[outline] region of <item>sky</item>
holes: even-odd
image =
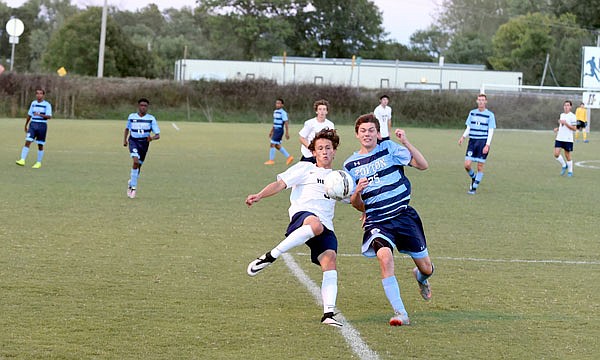
[[[388,38],[395,40],[408,46],[410,37],[416,30],[424,30],[433,22],[438,4],[443,0],[372,0],[382,12],[383,10],[383,24],[385,31],[389,33]],[[186,6],[191,7],[195,7],[195,0],[107,0],[108,6],[114,6],[120,9],[132,11],[147,6],[148,3],[155,3],[161,10],[167,8],[180,8]],[[92,6],[102,6],[105,0],[71,0],[72,4],[76,4],[81,7]],[[11,7],[18,7],[23,4],[26,0],[0,0]]]

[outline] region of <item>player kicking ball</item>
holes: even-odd
[[[305,244],[310,248],[312,262],[321,267],[323,274],[321,290],[324,313],[321,319],[321,323],[337,327],[343,326],[334,317],[338,286],[336,265],[337,241],[333,226],[334,209],[336,201],[326,196],[325,192],[324,179],[332,170],[332,165],[339,142],[339,138],[334,129],[324,129],[317,134],[310,144],[308,148],[316,159],[316,164],[305,161],[297,163],[284,172],[277,175],[277,180],[264,187],[259,193],[248,195],[245,202],[249,207],[266,197],[272,196],[286,189],[291,188],[289,213],[290,223],[285,234],[286,238],[275,247],[249,264],[247,268],[247,274],[253,277],[277,260],[279,256],[295,247]]]

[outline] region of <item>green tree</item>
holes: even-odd
[[[410,43],[414,48],[426,53],[432,57],[437,58],[445,53],[448,47],[449,39],[449,34],[443,31],[440,27],[434,25],[427,28],[429,29],[416,31],[410,38]]]
[[[495,69],[523,71],[524,76],[523,83],[538,85],[541,79],[545,64],[546,54],[551,54],[551,66],[557,82],[562,86],[579,86],[581,61],[580,52],[581,46],[590,41],[589,34],[577,26],[575,16],[568,14],[557,17],[551,14],[533,13],[516,17],[500,27],[493,40],[493,49],[494,55],[490,58],[490,62]]]
[[[359,54],[364,57],[368,57],[375,52],[377,45],[383,41],[384,32],[382,25],[382,15],[378,8],[371,2],[367,0],[314,0],[308,2],[307,6],[301,7],[296,15],[291,18],[294,29],[293,35],[288,39],[287,44],[294,54],[304,56],[318,56],[325,52],[327,57],[340,58],[346,58]]]
[[[57,68],[63,66],[69,71],[76,74],[93,76],[97,74],[98,52],[102,9],[98,7],[91,7],[86,10],[68,19],[62,27],[53,34],[48,46],[48,50],[43,57],[43,63],[47,70],[53,71]],[[128,76],[149,77],[155,77],[152,72],[154,60],[152,54],[148,52],[146,48],[135,45],[126,37],[114,20],[109,16],[107,20],[104,71],[105,76],[124,77]]]

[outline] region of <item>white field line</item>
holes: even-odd
[[[177,131],[181,130],[180,129],[174,122],[170,123],[172,124],[173,128]]]
[[[432,259],[434,262],[437,259],[443,260],[458,261],[487,262],[494,263],[528,263],[553,264],[576,265],[600,265],[600,261],[593,260],[591,261],[569,260],[547,259],[533,260],[535,259],[490,259],[484,258],[462,257],[443,257],[433,256]],[[362,254],[342,254],[338,253],[337,256],[340,257],[362,257]],[[305,256],[310,256],[310,254],[300,252],[296,255]],[[409,258],[408,256],[402,255],[407,258]]]
[[[586,168],[596,169],[600,169],[600,160],[587,160],[583,161],[580,161],[575,163],[576,166]],[[592,163],[597,163],[594,165],[590,164]]]
[[[378,354],[369,348],[367,344],[362,339],[359,332],[350,324],[341,313],[337,313],[336,318],[344,324],[340,329],[342,335],[355,354],[362,360],[375,360],[379,359]],[[295,277],[305,286],[312,295],[318,304],[322,306],[322,301],[320,288],[316,284],[302,269],[295,261],[292,255],[285,253],[281,255],[286,264]]]

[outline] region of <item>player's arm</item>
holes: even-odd
[[[125,148],[128,144],[129,129],[127,128],[126,127],[124,131],[123,146],[125,146]]]
[[[285,134],[286,140],[289,140],[290,136],[289,137],[289,132],[288,121],[286,121],[284,122]]]
[[[151,136],[149,134],[148,139],[149,143],[151,141],[160,139],[160,133],[157,133]]]
[[[491,144],[492,139],[494,134],[494,128],[489,128],[488,131],[488,135],[486,140],[486,144],[482,150],[483,155],[484,154],[487,154],[489,151]]]
[[[25,125],[24,126],[24,130],[27,134],[28,131],[28,127],[31,119],[31,117],[29,114],[26,119]]]
[[[366,178],[361,178],[357,183],[356,187],[353,193],[350,198],[350,202],[352,206],[356,209],[361,212],[365,212],[365,206],[361,196],[362,192],[366,187],[368,184],[368,179]]]
[[[287,188],[286,183],[282,180],[278,180],[271,183],[264,187],[260,192],[256,194],[252,194],[248,195],[245,202],[249,207],[263,198],[275,195],[276,194]]]
[[[468,135],[470,131],[470,126],[467,126],[465,130],[461,136],[458,141],[458,145],[462,145],[462,144]]]
[[[420,170],[426,170],[428,167],[428,162],[419,150],[410,143],[407,138],[404,130],[400,129],[396,129],[395,134],[399,140],[402,145],[410,152],[412,158],[409,165]]]

